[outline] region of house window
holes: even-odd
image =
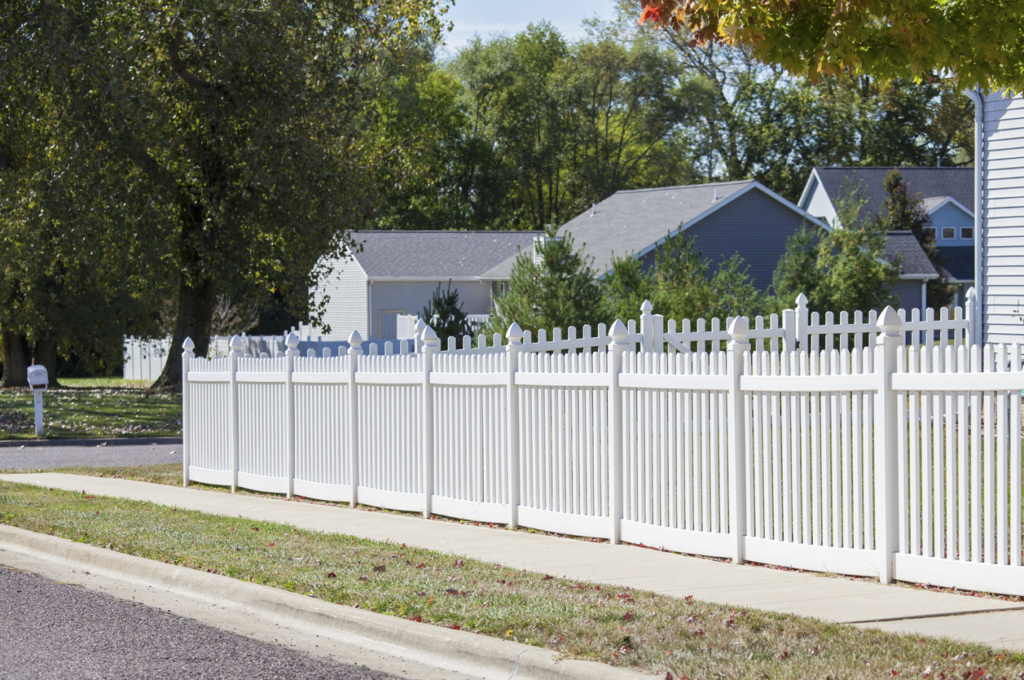
[[[960,229],[960,238],[969,240],[973,238],[973,227],[964,227]]]
[[[933,227],[926,227],[922,230],[925,238],[929,239],[934,241],[936,237],[936,229]]]
[[[955,234],[956,230],[954,227],[943,227],[942,230],[942,239],[945,240],[955,239],[956,238]]]

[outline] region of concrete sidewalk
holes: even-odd
[[[1024,604],[886,585],[871,582],[726,563],[627,546],[617,546],[522,532],[505,531],[380,512],[372,512],[123,480],[45,473],[0,475],[1,480],[152,502],[197,511],[285,523],[308,529],[406,544],[567,578],[641,589],[679,597],[690,595],[702,600],[738,607],[749,607],[901,632],[954,638],[1014,650],[1024,650]]]

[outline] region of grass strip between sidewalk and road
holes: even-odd
[[[568,657],[599,661],[682,678],[891,678],[1018,678],[1024,670],[1024,656],[997,652],[981,645],[889,633],[756,610],[734,609],[695,600],[584,582],[571,581],[403,545],[296,529],[292,526],[188,511],[148,503],[0,482],[0,522],[133,555],[272,586],[332,602],[553,649]]]

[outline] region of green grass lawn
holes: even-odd
[[[181,394],[148,392],[145,384],[114,378],[69,379],[62,379],[64,387],[47,391],[44,395],[44,437],[57,439],[103,437],[181,436]],[[32,394],[27,388],[0,389],[0,439],[34,439],[34,416]]]
[[[436,625],[457,628],[556,650],[567,656],[692,678],[890,678],[894,677],[957,678],[1016,678],[1024,669],[1024,658],[976,645],[867,630],[800,617],[725,607],[696,600],[557,578],[406,546],[296,529],[292,526],[186,511],[151,504],[0,482],[0,522],[130,554],[264,584],[329,601]]]

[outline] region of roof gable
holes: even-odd
[[[856,190],[858,198],[867,199],[864,209],[867,216],[877,215],[881,211],[886,197],[884,189],[884,178],[894,168],[890,167],[815,167],[812,171],[833,204],[845,195],[848,189]],[[974,205],[974,168],[908,167],[899,169],[912,194],[922,199],[949,197],[955,200],[962,206]],[[805,192],[810,185],[809,179]]]
[[[610,269],[613,258],[632,254],[637,258],[649,252],[665,240],[667,236],[687,229],[751,191],[759,191],[780,203],[812,224],[828,230],[828,226],[754,180],[737,181],[619,192],[563,225],[560,232],[571,234],[578,248],[582,250],[585,257],[593,258],[593,267],[602,275]]]

